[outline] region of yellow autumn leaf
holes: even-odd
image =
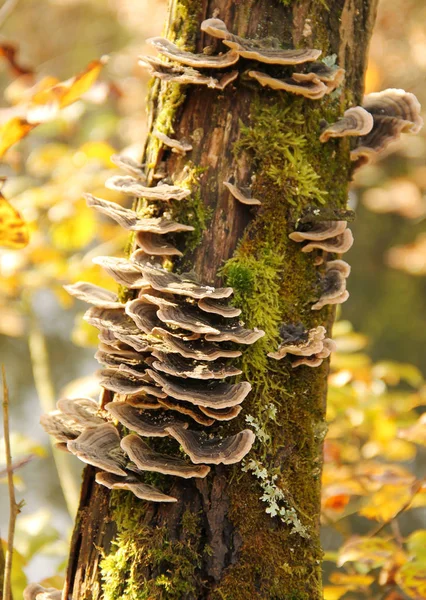
[[[395,578],[397,583],[404,592],[406,594],[413,600],[424,600],[426,597],[426,563],[423,561],[415,561],[413,562],[409,562],[403,565],[398,571]]]
[[[371,585],[374,581],[374,577],[369,575],[357,574],[352,574],[337,572],[333,572],[329,578],[330,582],[337,585],[344,585],[348,587],[348,589],[355,589],[359,587],[363,587]]]
[[[111,155],[115,154],[115,149],[109,144],[105,142],[87,142],[82,145],[74,155],[74,160],[80,165],[80,158],[84,159],[84,162],[91,160],[96,160],[109,169],[115,167],[111,160]]]
[[[59,108],[63,108],[71,104],[80,98],[83,94],[89,90],[98,77],[102,68],[107,61],[107,57],[102,57],[101,59],[90,62],[82,72],[67,80],[38,91],[34,94],[31,100],[33,105],[41,105],[45,106],[51,104],[55,105]]]
[[[79,250],[89,243],[96,235],[97,226],[96,217],[93,211],[85,203],[84,199],[77,201],[74,207],[74,213],[70,216],[57,223],[52,225],[51,230],[51,236],[54,246],[61,250],[68,251]]]
[[[356,562],[361,564],[370,570],[384,565],[387,561],[398,553],[398,549],[395,543],[379,537],[363,538],[365,537],[353,536],[340,548],[337,564],[339,567],[348,562]]]
[[[350,590],[345,586],[324,586],[323,591],[324,596],[324,600],[339,600]]]
[[[392,485],[385,485],[378,491],[371,495],[361,508],[359,514],[369,519],[373,519],[382,522],[389,521],[409,502],[412,496],[411,488],[404,485],[400,486]]]
[[[407,538],[406,542],[408,551],[411,557],[423,560],[421,561],[426,561],[426,529],[419,529],[413,533]]]
[[[1,192],[1,189],[5,180],[0,178],[0,247],[4,247],[12,249],[21,249],[28,245],[29,241],[29,230],[27,224],[22,218],[17,210],[10,205]]]
[[[35,123],[29,123],[26,119],[18,117],[13,117],[1,126],[0,131],[0,158],[3,157],[7,150],[14,144],[26,136],[37,124]]]

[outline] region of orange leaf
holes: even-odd
[[[19,249],[25,247],[29,242],[29,235],[28,226],[17,211],[9,203],[4,197],[0,190],[0,246],[15,249]],[[4,184],[4,179],[0,180],[1,186]]]
[[[28,134],[36,125],[35,123],[30,123],[25,119],[18,117],[14,117],[5,123],[0,130],[0,159],[10,147]]]

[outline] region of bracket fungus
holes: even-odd
[[[121,169],[133,176],[141,180],[146,181],[146,177],[145,172],[146,165],[138,162],[132,158],[128,156],[122,155],[111,155],[111,162]]]
[[[188,152],[192,150],[192,145],[184,140],[179,140],[172,138],[154,128],[152,135],[166,146],[170,148],[175,153],[184,155]],[[187,190],[188,194],[189,195],[191,190]]]
[[[304,225],[307,231],[295,231],[288,236],[292,241],[299,242],[303,242],[307,241],[308,243],[302,247],[302,252],[311,252],[316,249],[322,250],[326,252],[341,253],[347,252],[353,246],[353,236],[351,230],[347,228],[347,221],[318,221]]]
[[[280,334],[282,341],[278,347],[277,351],[268,353],[268,356],[277,360],[280,360],[290,354],[298,356],[309,356],[321,351],[323,347],[323,342],[325,338],[326,330],[322,325],[308,330],[301,324],[283,324],[280,329]]]
[[[55,588],[45,588],[38,584],[29,584],[25,589],[23,593],[23,600],[62,600],[62,591]]]
[[[192,478],[204,478],[209,472],[211,468],[206,465],[194,465],[180,458],[154,452],[138,435],[132,434],[123,438],[121,442],[121,446],[135,464],[139,470],[155,472],[167,475],[174,475],[185,479]]]
[[[346,280],[350,272],[350,267],[345,261],[339,260],[327,262],[325,266],[326,270],[324,275],[321,280],[322,293],[320,299],[312,306],[312,310],[320,310],[323,306],[331,304],[339,304],[344,302],[348,299],[349,295],[346,289]]]
[[[229,182],[222,182],[228,189],[234,198],[238,200],[240,203],[248,205],[260,205],[261,201],[255,198],[252,198],[248,190],[239,188]]]
[[[195,464],[207,463],[208,464],[233,464],[241,461],[250,450],[255,440],[254,432],[249,429],[244,430],[234,435],[224,438],[210,438],[203,432],[190,431],[178,426],[171,426],[166,429],[169,435],[175,438],[181,445],[186,454],[190,457],[191,461]]]
[[[371,114],[374,122],[371,131],[366,135],[360,138],[356,147],[351,153],[351,159],[357,162],[356,167],[368,162],[386,149],[391,142],[398,140],[402,133],[417,134],[423,126],[423,120],[420,115],[420,105],[415,95],[400,89],[388,89],[383,91],[366,95],[363,101],[363,108]]]
[[[244,58],[258,61],[264,63],[278,65],[294,65],[314,61],[321,55],[321,50],[311,49],[284,49],[280,48],[278,42],[273,40],[255,40],[245,39],[229,32],[224,22],[216,18],[205,19],[201,24],[201,30],[213,37],[221,39],[223,43],[238,53],[238,55]]]
[[[373,127],[374,122],[373,117],[368,111],[358,105],[357,107],[352,107],[345,111],[343,117],[336,122],[326,127],[326,128],[321,134],[319,139],[323,143],[328,141],[332,137],[359,136],[363,136],[369,133]]]
[[[112,189],[154,201],[156,217],[146,218],[118,204],[87,194],[87,204],[118,222],[123,228],[135,232],[135,248],[129,258],[99,257],[94,260],[116,281],[129,290],[131,299],[122,302],[115,293],[82,281],[66,287],[70,294],[92,305],[85,313],[85,320],[99,329],[99,346],[95,356],[103,367],[98,373],[100,385],[106,390],[100,405],[91,399],[59,400],[56,411],[42,417],[42,425],[56,440],[58,446],[99,469],[95,480],[110,489],[127,489],[141,499],[156,502],[176,502],[175,498],[145,483],[143,474],[149,471],[186,478],[207,476],[210,468],[207,464],[232,464],[241,460],[250,449],[256,436],[248,429],[228,437],[211,437],[197,431],[184,435],[192,420],[198,429],[224,426],[241,412],[243,402],[251,390],[249,382],[223,383],[225,378],[241,375],[241,370],[231,362],[243,353],[234,344],[251,344],[264,335],[264,331],[245,329],[238,319],[241,310],[229,303],[233,288],[217,288],[199,282],[191,275],[172,273],[157,263],[163,256],[180,256],[181,252],[166,239],[167,234],[192,231],[194,227],[171,221],[159,200],[183,200],[192,190],[161,184],[146,188],[142,170],[145,166],[117,156],[114,161],[133,176],[109,178],[107,185]],[[177,455],[167,456],[155,450],[155,438],[173,437],[182,444],[192,462],[188,462]],[[138,437],[153,438],[153,448]],[[135,432],[123,438],[123,427]]]
[[[170,59],[187,66],[196,68],[219,69],[226,68],[235,64],[239,59],[239,54],[232,50],[224,54],[215,56],[204,54],[196,54],[182,50],[168,39],[160,37],[146,39],[146,42],[152,45],[162,54]]]
[[[296,73],[292,77],[282,78],[277,78],[262,72],[253,70],[249,70],[248,75],[249,77],[256,80],[260,85],[268,87],[275,90],[280,90],[287,91],[294,94],[303,96],[308,99],[315,100],[323,98],[328,92],[327,86],[317,78],[307,79],[303,77],[298,78]]]

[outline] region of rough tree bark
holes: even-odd
[[[192,141],[194,150],[186,157],[160,152],[158,142],[149,137],[144,157],[152,169],[163,158],[169,175],[190,183],[194,193],[184,207],[172,206],[176,219],[196,226],[195,234],[184,237],[184,259],[174,266],[183,272],[194,268],[201,281],[219,284],[220,277],[235,289],[235,298],[246,324],[264,329],[267,335],[245,352],[241,363],[245,376],[254,386],[239,418],[226,427],[230,433],[247,425],[244,418],[250,414],[263,432],[249,456],[271,476],[277,475],[276,483],[283,492],[284,521],[266,513],[259,478],[251,471],[242,471],[241,465],[215,467],[205,481],[162,479],[163,488],[180,499],[175,505],[157,505],[140,502],[129,493],[112,493],[94,483],[94,468],[86,469],[69,562],[64,598],[97,600],[157,598],[227,600],[258,599],[315,600],[322,598],[319,529],[320,483],[327,371],[329,367],[291,369],[285,360],[274,364],[265,354],[277,346],[280,323],[301,322],[310,327],[323,324],[329,333],[334,317],[332,306],[313,312],[310,305],[318,296],[318,273],[311,256],[301,253],[298,245],[287,240],[298,219],[310,215],[321,219],[338,218],[345,214],[348,181],[351,175],[348,140],[318,143],[321,120],[334,121],[348,105],[359,103],[362,93],[367,51],[378,0],[170,0],[167,35],[186,48],[200,50],[207,44],[220,45],[200,33],[199,23],[214,14],[225,21],[230,31],[246,37],[277,37],[283,44],[321,48],[324,56],[337,55],[336,62],[347,71],[343,90],[316,102],[258,87],[242,76],[223,92],[202,88],[154,83],[150,94],[149,115],[151,125]],[[262,206],[252,210],[235,202],[221,184],[234,175],[239,185],[253,185],[253,195],[262,200]],[[278,409],[274,420],[268,407],[272,404]],[[299,526],[308,532],[307,538],[300,535]]]

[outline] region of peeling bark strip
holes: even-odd
[[[288,237],[301,219],[342,220],[346,208],[347,188],[351,170],[348,137],[320,143],[321,120],[334,124],[347,108],[361,100],[367,46],[375,16],[376,0],[327,0],[292,1],[170,0],[168,38],[180,47],[200,53],[205,45],[212,45],[215,53],[228,50],[220,41],[200,32],[200,21],[217,15],[232,33],[249,38],[275,37],[286,47],[321,48],[323,57],[335,54],[346,73],[343,91],[312,100],[262,87],[242,72],[255,68],[279,77],[289,77],[295,69],[284,67],[279,70],[244,59],[237,63],[240,76],[222,90],[155,81],[149,105],[150,129],[174,139],[187,140],[193,150],[178,154],[152,134],[148,139],[144,160],[149,167],[147,185],[153,182],[155,169],[163,160],[166,174],[177,185],[184,180],[192,192],[190,198],[169,202],[173,221],[193,226],[195,232],[171,234],[173,243],[183,256],[176,255],[175,270],[182,272],[194,269],[204,283],[232,286],[245,326],[262,328],[267,334],[234,362],[254,388],[240,415],[227,425],[227,436],[250,425],[258,439],[244,466],[213,465],[207,479],[173,480],[157,473],[147,480],[178,499],[177,503],[160,505],[142,502],[127,492],[112,492],[94,483],[94,468],[86,470],[81,502],[72,543],[64,598],[79,600],[151,599],[212,600],[280,599],[317,600],[322,599],[319,530],[320,486],[327,366],[293,368],[287,357],[277,363],[266,355],[278,349],[281,324],[302,324],[307,329],[324,326],[329,334],[335,311],[331,305],[312,312],[311,307],[324,293],[313,253],[305,253]],[[253,208],[236,201],[223,182],[249,189],[262,204]],[[103,407],[113,398],[104,398]]]

